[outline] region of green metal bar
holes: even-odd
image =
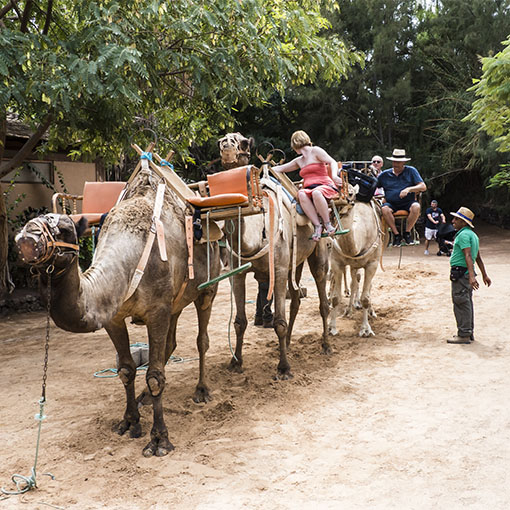
[[[236,268],[217,277],[203,283],[198,286],[198,290],[201,290],[210,286],[222,280],[245,271],[252,267],[252,262],[247,263],[242,265]]]
[[[337,221],[339,230],[336,231],[334,235],[340,235],[348,233],[351,230],[347,229],[343,229],[338,211],[334,202],[335,201],[331,201],[332,206],[335,217]],[[326,236],[326,234],[324,234],[320,237]]]

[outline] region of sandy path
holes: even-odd
[[[141,455],[151,421],[151,409],[144,407],[142,419],[144,437],[135,440],[116,436],[110,429],[123,413],[125,393],[118,378],[98,379],[93,372],[115,365],[115,351],[104,330],[91,334],[74,335],[52,327],[46,408],[38,464],[38,490],[0,500],[0,510],[7,509],[162,509],[365,509],[369,508],[444,509],[506,509],[510,507],[510,480],[509,343],[510,233],[489,226],[480,230],[482,251],[493,285],[475,293],[476,343],[464,347],[444,343],[455,331],[449,293],[448,258],[423,255],[423,245],[405,249],[402,269],[397,269],[398,251],[390,248],[384,256],[386,271],[377,273],[372,294],[378,318],[371,322],[377,337],[363,340],[357,336],[358,318],[338,320],[339,335],[333,339],[334,353],[327,358],[320,353],[318,304],[315,289],[307,271],[303,279],[308,291],[296,323],[290,357],[294,380],[279,382],[273,380],[277,362],[276,336],[272,331],[248,326],[243,374],[231,374],[224,368],[229,360],[227,329],[230,307],[228,283],[222,282],[210,330],[211,346],[208,357],[209,382],[214,400],[206,405],[195,405],[191,399],[197,377],[198,361],[168,364],[165,397],[165,418],[176,450],[166,457],[146,459]],[[37,401],[40,397],[44,338],[44,314],[38,313],[2,318],[0,341],[2,399],[0,403],[0,486],[12,488],[10,479],[13,473],[29,475],[35,455]],[[179,327],[177,356],[196,357],[194,310],[184,311]],[[144,327],[130,326],[133,341],[145,341]],[[251,300],[255,298],[254,279],[249,276]],[[253,317],[254,303],[248,303],[249,317]],[[56,480],[42,475],[51,471]]]

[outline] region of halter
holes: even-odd
[[[60,231],[57,226],[58,222],[58,216],[50,214],[46,216],[46,221],[40,217],[32,220],[24,226],[21,232],[16,236],[16,240],[23,238],[29,238],[35,241],[35,248],[37,256],[34,261],[27,261],[22,257],[23,262],[36,266],[41,265],[51,260],[55,256],[62,255],[71,252],[75,257],[79,251],[79,245],[55,240],[55,237]],[[40,237],[36,239],[36,234],[26,231],[27,227],[30,223],[36,225],[40,230]],[[43,247],[39,257],[39,240],[43,238]],[[66,251],[66,248],[71,249]]]

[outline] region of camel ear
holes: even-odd
[[[88,222],[87,218],[82,216],[78,222],[75,225],[78,240],[81,237],[88,227]]]
[[[250,151],[254,149],[255,147],[255,141],[254,137],[250,137],[248,138],[249,142],[249,145]]]

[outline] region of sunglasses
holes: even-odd
[[[382,165],[383,161],[381,160],[372,160],[371,163],[381,163]]]

